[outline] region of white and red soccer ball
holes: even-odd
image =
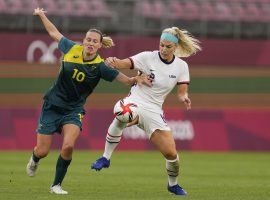
[[[133,103],[128,101],[124,99],[121,99],[115,104],[114,109],[114,114],[117,119],[122,122],[127,123],[132,122],[138,115],[138,111],[137,113],[138,107],[135,103]]]

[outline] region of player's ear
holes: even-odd
[[[102,46],[102,42],[100,42],[99,45],[98,49],[100,49]]]
[[[86,37],[84,37],[83,40],[83,44],[85,44]]]

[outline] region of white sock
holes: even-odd
[[[167,160],[166,158],[166,167],[168,178],[169,186],[173,186],[177,184],[177,180],[179,172],[179,158],[177,154],[177,158],[173,160]]]
[[[110,159],[112,154],[114,150],[120,142],[123,130],[126,126],[128,124],[121,122],[115,118],[111,124],[108,130],[108,132],[106,138],[105,148],[104,152],[103,157],[107,158],[108,160]]]

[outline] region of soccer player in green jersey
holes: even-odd
[[[135,83],[152,85],[145,76],[138,76],[130,78],[121,73],[116,70],[106,66],[103,60],[98,54],[98,50],[103,47],[108,49],[114,45],[111,37],[104,37],[102,33],[96,29],[91,29],[87,32],[82,45],[79,45],[63,36],[45,15],[45,9],[35,8],[33,15],[39,16],[45,28],[49,34],[58,44],[58,48],[64,54],[60,71],[57,79],[54,84],[45,95],[42,110],[39,118],[39,122],[37,130],[37,143],[34,149],[26,169],[27,173],[31,177],[35,175],[40,159],[46,157],[49,152],[52,142],[52,137],[54,132],[62,133],[63,137],[63,142],[60,155],[57,161],[55,177],[50,189],[50,193],[61,194],[67,194],[68,192],[63,190],[61,185],[72,159],[72,154],[74,146],[82,128],[82,119],[85,113],[83,106],[87,98],[93,91],[101,79],[108,81],[116,80],[128,85],[132,85]]]

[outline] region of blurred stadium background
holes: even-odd
[[[265,199],[269,198],[270,102],[270,0],[0,0],[0,140],[0,192],[3,199],[47,199],[48,184],[54,171],[53,167],[58,153],[54,153],[43,161],[39,177],[32,182],[25,178],[24,169],[35,142],[35,131],[44,92],[51,86],[59,70],[61,56],[56,45],[47,34],[38,18],[31,15],[36,6],[44,8],[48,11],[47,15],[64,35],[75,41],[81,41],[89,28],[96,27],[114,39],[116,47],[101,52],[102,57],[115,56],[124,58],[145,50],[154,50],[158,48],[160,32],[167,27],[176,26],[189,31],[201,41],[203,51],[187,59],[191,75],[190,93],[193,109],[187,112],[176,100],[175,91],[170,95],[165,103],[165,114],[168,122],[173,130],[178,149],[187,151],[181,154],[182,179],[193,199],[252,199]],[[88,151],[76,151],[74,164],[71,168],[65,184],[68,190],[73,190],[74,199],[85,199],[91,197],[97,199],[167,199],[163,186],[165,178],[164,163],[159,154],[151,152],[139,152],[127,153],[120,151],[115,155],[114,168],[99,175],[87,171],[89,162],[94,160],[100,153],[95,151],[103,149],[107,128],[112,119],[112,109],[115,102],[126,95],[130,89],[117,83],[110,84],[102,81],[94,93],[89,98],[86,106],[87,114],[84,120],[84,129],[75,148]],[[118,150],[150,150],[154,148],[139,129],[132,127],[125,131],[123,140]],[[61,137],[56,134],[53,149],[60,149]],[[100,186],[110,192],[106,195],[100,191]],[[135,163],[145,163],[138,167]],[[130,71],[123,71],[131,76]],[[107,185],[102,180],[108,180]],[[120,187],[110,187],[115,184]]]

